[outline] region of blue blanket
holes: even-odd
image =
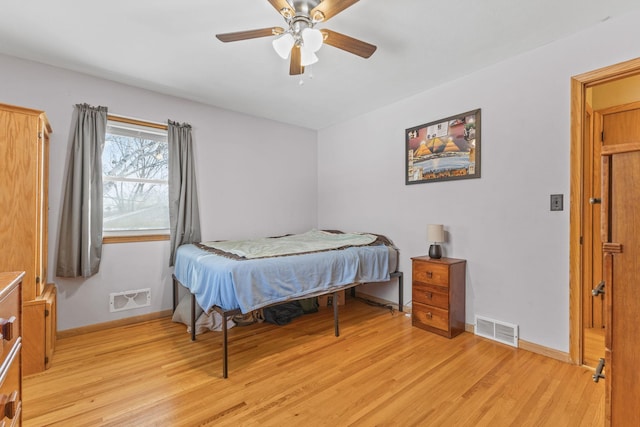
[[[338,250],[307,254],[239,261],[220,256],[188,244],[177,248],[174,276],[194,294],[199,305],[207,312],[215,305],[225,310],[239,309],[245,313],[276,303],[332,292],[352,283],[381,282],[390,280],[388,250],[385,245],[354,247]]]

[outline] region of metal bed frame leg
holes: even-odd
[[[195,294],[192,293],[191,296],[191,340],[194,341],[196,340],[196,299]]]
[[[397,272],[399,273],[398,277],[399,295],[399,311],[403,313],[403,272]]]
[[[334,313],[334,328],[335,336],[339,338],[339,332],[338,311],[338,293],[334,291],[333,296],[333,301],[332,301]]]
[[[222,315],[222,319],[223,325],[222,324],[223,336],[223,378],[228,378],[228,360],[227,337],[227,313],[223,311]]]
[[[223,337],[223,378],[228,378],[228,348],[227,344],[228,340],[228,330],[227,326],[228,320],[228,316],[238,313],[239,310],[228,311],[215,309],[218,313],[222,315],[222,319],[223,323],[222,327]],[[196,341],[196,305],[197,303],[195,294],[190,293],[191,298],[191,311],[190,315],[191,327],[191,341]],[[173,294],[174,313],[177,306],[178,294],[178,286],[179,282],[174,275],[173,280],[174,285]]]
[[[390,277],[397,277],[398,281],[398,287],[399,291],[398,298],[398,310],[403,313],[403,272],[399,271],[398,271],[391,274],[390,273]]]
[[[176,310],[178,302],[178,285],[175,277],[174,275],[172,279],[173,281],[173,292],[172,299],[173,309],[173,313]]]

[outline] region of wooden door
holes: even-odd
[[[640,141],[640,103],[636,102],[631,104],[624,105],[608,109],[601,112],[603,117],[603,126],[602,145],[607,146],[632,143]]]
[[[640,203],[640,142],[630,143],[603,147],[603,180],[602,237],[604,258],[606,329],[605,341],[606,375],[606,423],[610,426],[636,425],[640,418],[637,405],[640,400],[640,352],[637,347],[640,340],[640,329],[638,325],[640,309],[640,218],[636,213]]]
[[[633,141],[640,141],[640,101],[591,112],[588,108],[585,115],[584,130],[585,140],[584,161],[585,169],[583,185],[586,196],[583,201],[584,223],[583,246],[583,302],[582,330],[583,334],[582,363],[595,368],[604,353],[604,329],[606,324],[603,295],[593,297],[591,292],[603,279],[603,263],[602,242],[600,233],[601,221],[601,206],[599,202],[602,198],[602,170],[601,153],[603,148],[627,144]]]
[[[592,112],[588,110],[585,117],[584,130],[585,138],[584,163],[585,167],[584,188],[586,196],[583,201],[584,221],[585,230],[583,236],[584,251],[583,268],[583,329],[600,329],[600,335],[604,326],[603,302],[601,297],[593,297],[591,291],[602,279],[602,244],[600,238],[600,231],[601,223],[600,214],[601,208],[598,202],[601,198],[601,154],[602,114],[598,112]],[[599,351],[588,350],[583,353],[583,365],[594,366],[598,363]],[[601,351],[603,351],[602,341],[599,346]]]

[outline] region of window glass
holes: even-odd
[[[103,176],[103,230],[105,236],[119,236],[169,233],[168,183],[168,151],[166,130],[137,123],[131,123],[111,118],[108,121],[104,148],[102,156]]]

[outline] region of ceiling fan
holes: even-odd
[[[223,42],[230,42],[270,36],[280,36],[272,41],[275,50],[284,60],[290,56],[290,75],[299,75],[304,73],[304,68],[318,61],[316,53],[324,43],[346,51],[364,58],[369,58],[375,51],[377,47],[373,45],[340,33],[324,28],[320,30],[315,28],[316,24],[326,21],[357,2],[359,0],[268,0],[271,5],[283,16],[287,24],[287,28],[274,27],[220,34],[215,36]]]

